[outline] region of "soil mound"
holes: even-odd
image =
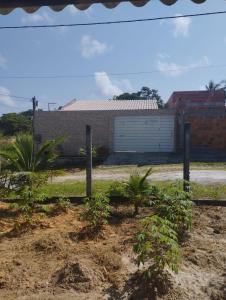
[[[68,262],[53,275],[52,282],[53,285],[58,286],[65,289],[70,289],[72,288],[78,291],[83,292],[87,292],[91,290],[95,286],[98,281],[96,277],[96,275],[90,267],[86,266],[83,262],[75,261],[70,261],[72,262]]]

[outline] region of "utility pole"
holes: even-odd
[[[190,178],[190,123],[185,123],[184,126],[184,157],[183,172],[184,186],[184,190],[185,192],[189,192],[190,190],[190,182],[189,184]]]
[[[86,125],[86,196],[89,198],[91,198],[92,194],[92,134],[91,127],[90,125]]]
[[[32,99],[32,116],[33,114],[32,119],[32,143],[33,141],[32,148],[32,161],[34,161],[35,147],[35,127],[34,129],[35,123],[35,114],[36,108],[38,105],[38,100],[37,102],[35,95]]]

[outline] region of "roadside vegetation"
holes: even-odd
[[[167,294],[170,287],[169,269],[175,273],[179,272],[183,254],[182,248],[184,241],[189,242],[189,233],[192,229],[194,206],[191,199],[204,198],[208,195],[215,199],[226,194],[226,186],[211,187],[191,184],[191,193],[183,193],[183,182],[153,182],[147,179],[152,173],[152,168],[147,168],[144,175],[138,172],[132,172],[128,180],[122,181],[94,181],[94,192],[90,198],[85,198],[84,203],[80,205],[80,212],[75,221],[80,223],[79,233],[70,232],[67,236],[76,241],[97,239],[106,235],[106,228],[111,229],[115,221],[119,226],[123,219],[136,226],[130,238],[130,251],[137,266],[143,268],[137,269],[141,281],[151,283],[151,294],[156,298],[162,291],[163,285]],[[57,157],[57,146],[62,142],[62,138],[45,142],[34,154],[32,136],[28,134],[19,134],[5,150],[1,150],[0,154],[5,160],[4,168],[0,176],[0,198],[13,198],[7,209],[17,215],[14,226],[9,232],[1,231],[1,237],[18,236],[25,232],[24,228],[30,230],[38,224],[43,224],[43,218],[51,218],[57,215],[64,215],[70,212],[71,205],[69,197],[74,196],[85,196],[85,182],[65,183],[51,183],[51,172],[47,170]],[[120,213],[116,208],[122,203],[124,209]],[[54,203],[48,203],[49,197],[55,197]]]

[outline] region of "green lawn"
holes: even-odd
[[[49,197],[56,196],[60,197],[61,196],[65,197],[76,196],[85,196],[85,182],[78,182],[80,181],[72,183],[71,182],[61,183],[55,183],[49,184],[42,188],[42,192],[43,192]],[[222,199],[226,199],[226,185],[221,184],[209,185],[203,185],[192,183],[191,184],[192,199],[216,199],[214,200]],[[163,190],[168,193],[173,194],[177,188],[182,189],[182,185],[183,185],[181,181],[177,181],[176,183],[168,182],[158,182],[152,183]],[[94,181],[93,188],[94,192],[106,192],[110,185],[114,181],[109,181]]]

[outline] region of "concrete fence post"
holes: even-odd
[[[86,195],[89,199],[92,195],[92,134],[91,127],[90,125],[86,125]]]
[[[190,182],[189,184],[190,178],[190,127],[191,129],[190,123],[185,123],[184,126],[184,145],[183,149],[184,153],[183,172],[184,187],[184,191],[187,192],[191,191],[190,190]]]

